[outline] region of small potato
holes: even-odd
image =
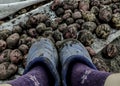
[[[15,49],[11,51],[10,56],[10,61],[15,64],[18,64],[22,59],[23,61],[23,57],[21,52],[19,51],[21,50]]]
[[[0,63],[7,61],[10,61],[10,56],[9,58],[11,51],[11,49],[7,49],[3,51],[0,55]]]
[[[48,27],[50,27],[51,26],[51,22],[53,22],[49,19],[45,21],[45,25]]]
[[[59,24],[63,22],[63,18],[59,17],[57,17],[56,19],[55,17],[55,22],[57,22]]]
[[[56,30],[57,31],[54,31],[53,37],[55,41],[61,41],[62,39],[62,33]]]
[[[88,46],[92,45],[94,41],[94,37],[92,33],[88,30],[81,30],[78,35],[78,39],[84,46]]]
[[[97,17],[99,13],[99,11],[100,9],[96,6],[94,6],[89,10],[96,15]]]
[[[35,28],[32,28],[28,30],[28,34],[32,37],[36,37],[38,35]]]
[[[25,41],[26,41],[27,44],[32,41],[32,38],[31,37],[27,37]]]
[[[69,13],[66,13],[61,17],[65,20],[71,17],[71,13],[67,12]]]
[[[72,38],[76,38],[77,36],[77,27],[74,26],[74,25],[70,25],[64,30],[63,35],[63,36],[65,39]]]
[[[65,23],[58,25],[58,29],[61,33],[62,32],[67,28],[67,24]]]
[[[96,52],[90,47],[86,47],[87,51],[89,52],[90,56],[95,56],[96,54]]]
[[[47,37],[52,36],[53,32],[54,31],[47,30],[49,31],[45,31],[42,35],[43,37]]]
[[[90,0],[80,0],[79,5],[79,10],[81,10],[85,11],[89,10],[90,6]]]
[[[91,0],[91,6],[99,6],[100,4],[100,0]]]
[[[102,58],[103,57],[96,56],[95,55],[92,59],[93,64],[97,67],[98,70],[103,71],[110,72],[110,69]]]
[[[18,49],[24,54],[27,54],[28,52],[29,47],[25,44],[21,44],[23,45],[20,45]]]
[[[11,35],[6,39],[8,40],[6,40],[8,48],[14,48],[17,44],[20,38],[19,34],[17,33],[15,33]]]
[[[31,16],[26,23],[26,25],[28,28],[37,27],[35,26],[41,22],[45,22],[48,18],[49,17],[45,14],[36,14],[38,15]]]
[[[102,51],[102,53],[103,57],[111,59],[118,55],[118,50],[116,45],[112,44],[108,44]]]
[[[64,9],[61,7],[59,7],[55,12],[57,16],[60,16],[64,14]]]
[[[84,20],[89,21],[91,22],[96,21],[96,17],[95,14],[90,11],[82,11],[82,15]]]
[[[7,29],[2,29],[4,30],[0,30],[0,39],[6,40],[7,37],[12,34],[12,31],[11,31]]]
[[[72,14],[72,10],[70,9],[66,10],[65,9],[65,14],[68,13]]]
[[[3,80],[7,79],[11,76],[16,73],[18,68],[17,67],[17,66],[8,62],[4,62],[0,64],[0,71],[1,69],[0,74],[0,79]]]
[[[22,28],[18,25],[14,25],[16,26],[13,26],[12,32],[15,33],[17,33],[21,34],[22,32]]]
[[[98,38],[105,39],[107,39],[108,35],[109,36],[111,29],[110,31],[111,27],[107,24],[103,24],[99,25],[96,29],[95,32]]]
[[[73,18],[70,18],[66,19],[66,24],[69,25],[73,23],[74,23],[74,19]]]
[[[75,22],[80,25],[81,25],[86,21],[82,19],[81,19],[77,19]]]
[[[111,20],[112,16],[112,11],[111,7],[107,6],[104,6],[100,8],[99,15],[99,19],[103,21],[108,22]]]
[[[74,8],[73,3],[72,3],[68,1],[65,2],[64,0],[63,4],[63,8],[66,10],[70,10],[68,9],[73,10]]]
[[[46,25],[43,23],[42,23],[38,24],[38,26],[36,27],[36,31],[40,34],[45,30],[46,30]]]
[[[38,21],[35,16],[31,16],[26,23],[26,26],[29,28],[36,26]]]
[[[61,3],[61,1],[59,0],[54,0],[54,1],[51,6],[52,11],[53,10],[57,10],[55,9],[58,8]]]
[[[72,15],[73,19],[80,19],[82,16],[81,12],[77,11],[78,12],[74,12]]]
[[[114,15],[113,13],[112,22],[112,27],[116,27],[114,28],[118,30],[120,29],[120,13],[115,13]]]
[[[26,38],[29,36],[26,34],[22,34],[19,40],[18,45],[19,46],[22,44],[26,44]]]
[[[74,9],[78,9],[79,3],[77,1],[73,3],[73,5]]]
[[[81,27],[83,30],[88,30],[93,33],[97,27],[96,23],[92,22],[84,22]]]
[[[55,30],[57,29],[58,25],[59,22],[56,21],[52,21],[51,24],[52,29]]]
[[[26,43],[26,39],[25,38],[21,38],[19,41],[18,45],[20,46],[21,44],[25,44]]]
[[[48,20],[48,16],[45,14],[40,14],[42,13],[35,15],[34,16],[37,20],[37,24],[39,24],[41,22],[46,22],[44,21]]]
[[[0,52],[5,49],[7,45],[5,41],[4,40],[0,40]]]
[[[26,39],[26,43],[28,47],[32,47],[31,46],[35,41],[36,43],[36,39],[35,38],[27,37]]]

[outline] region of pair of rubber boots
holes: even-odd
[[[60,62],[62,67],[61,72],[62,82],[63,86],[67,86],[66,79],[67,74],[68,70],[68,68],[71,63],[78,62],[78,61],[85,64],[94,69],[96,69],[96,68],[92,62],[91,58],[84,46],[78,41],[73,39],[65,40],[61,45],[61,46],[58,51],[59,53],[59,57],[58,59],[58,54],[56,49],[54,45],[50,39],[45,38],[41,38],[40,41],[37,42],[32,45],[29,51],[27,59],[27,63],[24,73],[25,74],[30,71],[30,69],[37,65],[41,65],[41,64],[45,66],[49,69],[49,71],[54,79],[55,84],[53,85],[56,86],[60,86],[60,79],[57,69],[59,61],[58,61],[60,58]]]

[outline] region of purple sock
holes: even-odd
[[[111,73],[96,70],[92,69],[85,65],[81,63],[77,63],[73,66],[71,76],[71,85],[74,86],[104,86],[105,81],[106,79],[110,74]]]
[[[8,83],[9,84],[11,84],[13,86],[49,86],[48,77],[48,76],[44,68],[40,66],[36,66],[38,67],[35,67],[26,74]]]

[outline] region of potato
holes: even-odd
[[[7,38],[6,43],[7,41],[7,47],[10,48],[14,48],[17,44],[19,41],[20,37],[18,33],[15,33],[11,35]]]
[[[19,62],[24,59],[23,58],[21,51],[17,49],[15,49],[11,51],[10,56],[10,61],[15,64],[21,64]]]
[[[24,55],[28,53],[29,47],[25,44],[23,44],[18,47],[18,48]]]
[[[2,80],[7,79],[11,76],[17,72],[17,66],[9,62],[4,62],[0,64],[0,71],[1,69],[0,74],[0,79]]]
[[[10,60],[10,54],[12,50],[10,49],[5,49],[0,55],[0,63],[5,62],[9,62]]]
[[[6,42],[4,40],[0,40],[0,52],[4,50],[4,48],[5,50],[7,45]]]

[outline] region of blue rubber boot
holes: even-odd
[[[96,70],[97,70],[95,66],[92,62],[91,58],[88,52],[84,46],[78,41],[74,39],[67,39],[69,40],[65,40],[61,45],[59,51],[60,61],[62,65],[62,80],[63,86],[67,86],[66,80],[67,74],[68,69],[70,64],[73,62],[79,62],[83,63]]]
[[[54,45],[51,41],[52,40],[50,40],[46,38],[41,38],[40,41],[37,42],[32,45],[29,51],[27,59],[27,63],[24,73],[25,74],[30,71],[30,69],[37,65],[42,64],[46,66],[49,70],[54,79],[55,83],[55,85],[53,86],[60,86],[60,81],[59,76],[57,71],[58,57],[57,51]]]

